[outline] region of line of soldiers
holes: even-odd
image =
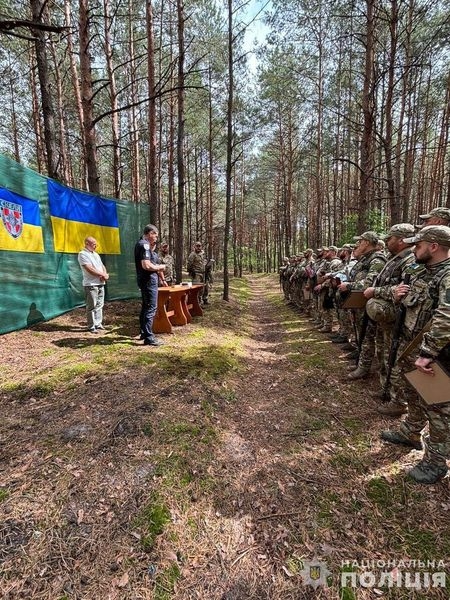
[[[381,438],[385,441],[424,450],[423,458],[408,474],[419,483],[435,483],[446,475],[448,470],[446,459],[450,457],[450,375],[447,398],[441,398],[436,404],[428,405],[405,380],[402,374],[415,368],[429,376],[433,385],[433,363],[437,361],[450,371],[450,208],[438,207],[420,217],[422,222],[418,227],[408,223],[394,224],[384,237],[369,230],[354,238],[355,245],[345,245],[339,249],[334,246],[319,248],[315,254],[310,248],[298,256],[286,259],[280,270],[280,281],[286,301],[296,306],[306,316],[312,318],[319,332],[331,334],[331,342],[340,344],[351,353],[347,357],[355,362],[349,366],[348,380],[368,378],[375,355],[378,361],[380,388],[375,394],[381,402],[376,408],[381,414],[394,417],[406,415],[398,428],[381,432]],[[361,308],[346,308],[354,295],[362,299]],[[428,434],[422,434],[428,424]],[[334,332],[335,321],[339,327]]]

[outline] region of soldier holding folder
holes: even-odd
[[[404,326],[399,351],[399,357],[414,337],[423,330],[426,324],[430,321],[430,330],[424,333],[421,345],[406,358],[408,371],[414,367],[430,377],[430,388],[433,384],[433,363],[447,351],[450,345],[450,227],[440,225],[423,227],[415,236],[403,239],[406,244],[415,244],[414,253],[419,268],[415,271],[410,285],[400,284],[394,290],[394,299],[402,303],[406,310]],[[434,404],[428,404],[411,388],[408,394],[408,413],[398,429],[383,431],[381,435],[382,439],[391,443],[404,445],[418,449],[422,449],[421,434],[428,422],[430,432],[423,437],[424,454],[422,459],[408,474],[419,483],[433,484],[444,477],[448,470],[446,459],[450,458],[450,402],[439,400]]]

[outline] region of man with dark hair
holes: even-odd
[[[144,341],[144,345],[158,346],[162,344],[154,335],[152,330],[154,318],[157,310],[158,284],[167,285],[164,278],[165,265],[159,263],[159,259],[155,250],[158,237],[158,229],[153,225],[149,224],[144,227],[143,234],[139,241],[136,243],[134,253],[137,278],[137,284],[141,291],[142,303],[140,315],[140,336]]]

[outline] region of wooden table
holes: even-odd
[[[203,284],[192,284],[192,286],[188,287],[187,302],[187,306],[190,317],[188,322],[190,322],[193,316],[203,316],[203,311],[199,302],[199,295],[204,286]]]
[[[153,323],[153,333],[172,333],[172,325],[183,326],[192,321],[192,316],[201,316],[203,313],[198,300],[199,291],[203,288],[203,284],[194,284],[192,287],[179,285],[158,288],[158,300],[157,311]]]

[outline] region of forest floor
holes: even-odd
[[[85,332],[84,309],[0,338],[1,378],[0,473],[0,597],[5,600],[28,598],[35,600],[264,600],[404,598],[449,598],[449,589],[440,588],[406,589],[405,572],[426,582],[423,572],[439,573],[450,556],[450,491],[447,478],[435,486],[421,486],[408,479],[404,471],[419,459],[422,453],[384,444],[379,439],[380,431],[398,422],[378,415],[369,392],[377,388],[377,373],[364,382],[347,382],[345,354],[294,309],[285,305],[275,276],[252,276],[230,282],[231,302],[220,300],[218,285],[203,317],[163,338],[165,345],[158,348],[144,347],[136,339],[138,302],[115,302],[105,305],[106,333],[94,336]],[[383,586],[382,570],[403,578],[400,586]]]

